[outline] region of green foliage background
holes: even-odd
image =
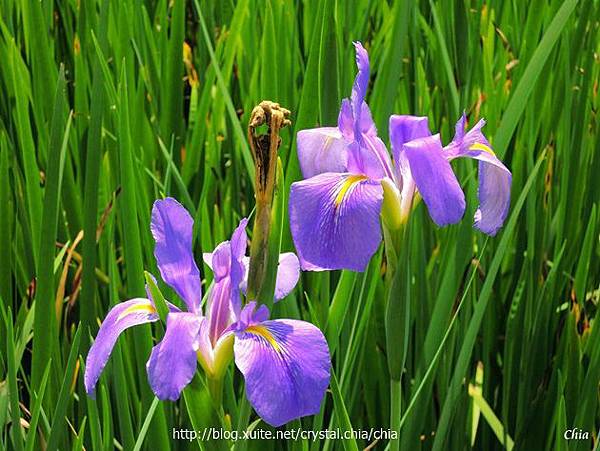
[[[231,369],[226,379],[224,418],[214,411],[199,375],[178,403],[156,402],[146,382],[145,362],[162,325],[140,327],[122,335],[93,400],[84,394],[82,373],[90,341],[111,304],[144,294],[144,268],[157,274],[149,225],[152,200],[168,194],[178,198],[195,217],[195,251],[197,259],[231,234],[239,219],[252,213],[254,171],[245,132],[251,108],[264,98],[277,101],[292,111],[293,127],[284,131],[281,153],[287,187],[300,177],[294,138],[299,129],[335,124],[341,99],[349,94],[355,71],[352,40],[361,40],[370,52],[372,71],[369,101],[381,137],[387,142],[387,119],[391,113],[426,115],[446,143],[461,112],[466,109],[472,124],[482,116],[488,121],[485,131],[497,153],[513,172],[511,213],[504,229],[491,240],[471,228],[476,205],[477,167],[470,160],[455,163],[468,199],[468,210],[462,223],[439,230],[419,204],[412,217],[408,347],[394,427],[401,427],[400,449],[503,449],[591,449],[593,440],[565,442],[562,432],[573,427],[589,432],[595,442],[599,424],[600,328],[595,326],[600,287],[599,204],[600,144],[599,129],[600,3],[596,0],[475,1],[199,0],[0,0],[0,18],[0,420],[2,449],[220,449],[326,449],[387,448],[389,441],[209,442],[172,441],[172,429],[223,425],[237,430],[262,427],[244,400],[242,379]],[[287,428],[390,428],[390,384],[385,333],[384,258],[380,249],[366,272],[305,273],[295,293],[275,307],[274,316],[305,318],[320,326],[329,340],[335,376],[320,415],[288,424]],[[285,216],[281,250],[294,250]],[[204,267],[207,288],[212,274]]]

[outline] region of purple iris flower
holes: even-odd
[[[154,202],[151,229],[156,242],[155,255],[162,278],[185,302],[188,311],[182,311],[170,303],[164,338],[153,349],[147,364],[148,378],[152,389],[159,399],[177,400],[185,386],[191,381],[199,362],[209,378],[222,378],[232,356],[245,379],[248,399],[258,414],[269,424],[276,427],[300,417],[317,413],[329,382],[330,357],[327,343],[321,331],[309,322],[286,319],[268,320],[269,312],[266,306],[257,307],[254,301],[242,307],[241,294],[245,291],[248,263],[245,253],[247,244],[246,230],[247,220],[242,220],[229,241],[219,244],[212,253],[204,254],[204,260],[214,273],[214,280],[203,309],[199,270],[192,255],[192,238],[193,220],[187,211],[174,199],[169,198]],[[91,348],[86,361],[85,384],[88,395],[92,393],[120,333],[131,326],[157,321],[158,316],[153,300],[149,297],[129,300],[117,305],[108,313]],[[295,286],[299,277],[299,261],[293,253],[281,254],[276,283],[275,301],[285,297]]]
[[[304,180],[292,184],[289,202],[290,226],[302,270],[323,270],[346,269],[363,272],[381,242],[380,217],[394,228],[405,222],[412,207],[414,195],[418,191],[423,198],[433,220],[440,226],[459,222],[465,211],[464,195],[449,162],[456,157],[471,157],[479,160],[479,207],[475,216],[475,227],[487,234],[494,235],[502,225],[507,215],[510,199],[511,173],[494,154],[489,143],[481,131],[484,121],[480,121],[473,129],[465,133],[465,115],[457,122],[455,139],[443,149],[439,136],[431,134],[426,117],[404,116],[395,115],[390,118],[389,127],[393,158],[393,162],[385,145],[379,137],[365,98],[369,80],[369,65],[368,54],[361,44],[356,41],[355,45],[358,73],[354,82],[351,98],[342,100],[337,127],[323,127],[299,131],[297,138],[298,155]]]

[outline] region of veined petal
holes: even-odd
[[[473,158],[479,161],[479,179],[478,196],[480,204],[475,214],[475,227],[488,235],[495,235],[502,226],[507,216],[510,205],[510,194],[512,178],[511,172],[506,167],[496,156],[490,144],[481,130],[485,124],[485,120],[481,119],[472,129],[465,133],[466,118],[464,114],[456,125],[456,133],[454,139],[444,150],[446,157],[450,159],[461,157]]]
[[[270,313],[267,307],[262,303],[257,309],[257,301],[252,301],[245,305],[240,314],[238,320],[232,327],[235,330],[239,332],[247,328],[249,325],[265,321],[269,318]]]
[[[352,105],[349,99],[346,98],[342,100],[340,111],[338,115],[338,128],[341,133],[348,143],[354,141],[354,115],[352,109]],[[344,172],[345,170],[340,171],[323,171],[326,172]]]
[[[315,175],[326,172],[346,172],[347,157],[346,140],[339,129],[336,127],[324,127],[304,130],[299,131],[297,135],[297,147],[300,166],[304,178],[309,178]]]
[[[354,140],[355,130],[355,116],[350,99],[346,98],[342,100],[340,111],[338,117],[338,128],[347,142],[351,142]],[[361,133],[362,135],[371,136],[377,136],[377,130],[369,107],[367,103],[363,101],[359,112],[357,115],[357,128]]]
[[[118,304],[111,309],[102,324],[94,342],[89,351],[86,361],[86,366],[84,380],[87,394],[92,394],[102,371],[106,364],[118,337],[125,329],[137,325],[157,321],[158,317],[156,310],[149,299],[140,298],[136,298]]]
[[[223,332],[231,323],[235,321],[236,315],[232,303],[232,289],[231,284],[232,280],[229,276],[217,281],[216,279],[210,291],[205,309],[208,322],[210,341],[214,345]]]
[[[243,330],[236,333],[234,348],[235,363],[245,378],[248,399],[261,418],[273,427],[277,427],[297,418],[318,413],[330,378],[330,356],[326,340],[320,330],[308,322],[293,320],[275,320],[252,324]]]
[[[191,312],[197,312],[202,298],[201,289],[200,275],[192,253],[192,238],[193,220],[184,207],[172,198],[155,201],[152,212],[151,230],[156,243],[154,254],[163,280],[173,288],[184,301]]]
[[[231,267],[231,246],[229,241],[225,241],[220,243],[214,250],[212,254],[211,264],[210,266],[212,270],[217,281],[229,276]]]
[[[391,168],[391,163],[387,149],[385,145],[381,139],[375,135],[366,135],[362,134],[360,140],[354,142],[348,146],[348,164],[347,162],[348,172],[356,174],[363,174],[374,180],[379,180],[386,176],[392,178],[394,177]]]
[[[341,174],[324,173],[306,180],[294,183],[291,187],[289,204],[291,230],[302,269],[307,270],[348,269],[356,271],[363,271],[381,242],[380,215],[383,197],[383,190],[380,184],[365,176],[347,173]]]
[[[462,218],[465,208],[465,200],[464,195],[449,163],[443,154],[439,134],[413,140],[403,144],[404,154],[410,166],[410,170],[415,183],[425,203],[434,222],[440,226],[456,223]]]
[[[169,313],[167,317],[167,325],[163,340],[153,347],[150,358],[147,363],[148,379],[153,391],[160,400],[178,400],[183,388],[192,380],[196,367],[197,358],[196,354],[199,344],[199,332],[201,317],[193,313],[185,312]]]
[[[203,253],[203,260],[213,272],[215,276],[215,282],[219,283],[227,278],[228,294],[227,303],[231,302],[231,307],[237,316],[241,307],[240,290],[240,286],[244,280],[245,275],[244,256],[247,245],[247,237],[245,229],[247,225],[247,219],[243,218],[235,230],[232,235],[231,241],[226,241],[219,244],[212,253]]]
[[[360,112],[359,123],[359,128],[363,136],[373,137],[377,137],[377,129],[373,120],[371,112],[367,102],[363,101]]]

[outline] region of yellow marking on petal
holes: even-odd
[[[275,339],[272,334],[265,326],[257,325],[253,325],[246,328],[246,332],[254,335],[259,336],[267,340],[272,347],[278,352],[282,350],[279,345]]]
[[[147,304],[139,304],[131,306],[126,309],[118,316],[117,321],[121,320],[128,315],[134,313],[143,313],[152,314],[156,313],[155,307],[149,303]]]
[[[341,187],[336,197],[334,203],[337,208],[343,201],[349,190],[355,185],[364,180],[368,178],[363,175],[351,175],[343,182]]]
[[[469,147],[469,150],[477,150],[486,152],[492,156],[496,156],[492,149],[488,146],[482,143],[476,143]]]

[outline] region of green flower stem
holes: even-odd
[[[410,235],[410,222],[405,225],[393,231],[384,226],[385,247],[388,264],[388,271],[386,278],[387,303],[385,317],[385,328],[388,365],[390,377],[390,429],[396,432],[396,436],[390,443],[390,451],[399,451],[399,438],[401,423],[401,384],[408,348],[408,341],[410,336],[411,320],[411,278],[410,251],[411,246]]]
[[[401,404],[401,380],[390,379],[390,397],[391,401],[390,418],[390,430],[395,431],[397,435],[390,442],[390,451],[399,451],[400,439]]]
[[[223,377],[219,378],[215,377],[207,376],[206,380],[208,389],[215,406],[218,410],[222,406],[223,390]]]

